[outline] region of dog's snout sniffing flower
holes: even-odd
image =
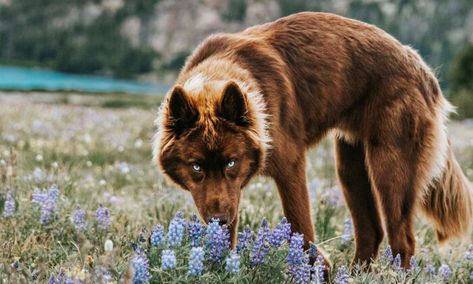
[[[110,213],[109,209],[100,204],[98,209],[96,211],[96,215],[97,225],[99,229],[106,230],[110,225]]]
[[[5,218],[13,216],[15,212],[15,201],[13,197],[13,193],[11,190],[6,193],[3,211],[3,217],[5,217]]]
[[[240,271],[240,255],[236,254],[238,253],[234,251],[231,251],[228,257],[226,258],[225,263],[225,269],[229,272],[234,274],[238,274]]]
[[[447,264],[443,264],[439,267],[438,271],[438,275],[444,280],[449,280],[451,276],[452,272],[450,268]]]
[[[346,241],[351,241],[353,237],[352,236],[353,230],[353,226],[352,221],[350,218],[346,218],[344,222],[344,230],[342,236],[342,240]]]
[[[151,231],[150,240],[152,246],[158,246],[164,244],[165,238],[164,226],[160,224],[158,224],[154,226]]]
[[[190,239],[192,247],[193,246],[199,246],[200,244],[201,239],[205,232],[205,228],[203,224],[199,221],[198,217],[194,214],[191,218],[189,224],[188,222],[187,228],[188,238]]]
[[[139,284],[148,282],[150,278],[149,267],[149,261],[146,255],[143,251],[137,249],[131,263],[133,274],[133,283],[135,284]]]
[[[222,259],[224,251],[228,249],[230,245],[230,236],[228,228],[226,225],[220,226],[218,219],[213,219],[209,224],[207,228],[206,234],[205,246],[209,253],[209,260],[212,262],[218,262]]]
[[[250,256],[251,257],[251,261],[254,267],[255,266],[264,263],[264,259],[269,250],[269,246],[268,241],[270,234],[270,230],[268,226],[268,223],[266,219],[263,219],[259,228],[258,231],[254,245]]]
[[[283,218],[280,223],[276,225],[276,226],[271,233],[270,237],[269,238],[269,244],[274,247],[278,247],[282,245],[284,241],[285,241],[289,240],[291,232],[291,226],[288,222],[286,218]]]
[[[337,284],[348,284],[349,280],[349,272],[346,266],[342,265],[338,270],[336,275],[335,282]]]
[[[243,231],[238,233],[238,238],[237,251],[239,252],[243,251],[247,249],[252,245],[253,241],[253,232],[249,226],[247,225],[246,225]]]
[[[203,247],[193,247],[190,252],[189,259],[189,267],[188,274],[192,276],[200,276],[202,273],[204,265],[205,253]]]
[[[82,209],[78,207],[72,212],[71,218],[71,222],[75,229],[79,232],[84,230],[86,226],[85,220],[86,214],[85,210]]]
[[[54,185],[48,190],[50,191],[40,192],[39,190],[35,190],[32,195],[32,202],[38,204],[40,207],[41,216],[40,217],[40,223],[44,225],[50,223],[57,213],[57,203],[59,196],[59,191],[58,186]]]
[[[185,221],[181,212],[177,212],[175,216],[171,221],[168,229],[167,242],[170,247],[176,247],[180,246],[184,237],[185,228],[186,226]]]
[[[176,256],[174,251],[173,250],[165,249],[167,250],[163,250],[161,260],[161,268],[164,270],[169,270],[175,268],[176,264]]]

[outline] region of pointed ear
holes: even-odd
[[[231,81],[224,87],[223,95],[217,110],[218,116],[226,120],[234,123],[240,126],[248,126],[249,123],[247,115],[248,115],[248,106],[246,96],[242,92],[238,85],[235,82]]]
[[[179,86],[175,86],[170,95],[168,102],[168,128],[172,130],[176,135],[180,135],[184,131],[194,126],[198,118],[198,112],[197,110],[183,88]]]

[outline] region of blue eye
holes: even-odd
[[[193,164],[192,165],[192,169],[196,172],[200,172],[201,170],[201,166],[199,164],[195,163]]]
[[[233,168],[235,165],[236,164],[234,160],[230,160],[227,164],[228,169],[229,168]]]

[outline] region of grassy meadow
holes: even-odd
[[[287,260],[288,251],[293,250],[286,240],[276,247],[263,244],[269,251],[260,264],[253,264],[253,248],[230,253],[224,248],[221,261],[211,262],[208,258],[212,253],[208,244],[203,245],[205,256],[202,271],[196,276],[189,272],[191,243],[186,233],[181,244],[171,248],[169,233],[166,242],[155,241],[152,228],[161,223],[166,229],[178,211],[188,221],[196,211],[190,195],[176,188],[164,180],[151,160],[151,140],[154,130],[154,121],[159,102],[149,98],[146,104],[131,100],[121,101],[111,97],[108,103],[71,102],[66,99],[41,99],[46,94],[36,94],[35,99],[25,95],[2,95],[0,101],[0,283],[187,283],[304,283],[308,278],[292,272]],[[408,271],[397,267],[395,256],[390,257],[385,241],[381,249],[381,257],[368,272],[359,267],[349,267],[354,251],[350,220],[335,175],[331,141],[327,139],[309,153],[307,172],[318,245],[328,252],[333,265],[330,281],[336,283],[473,283],[473,235],[439,249],[433,229],[420,215],[416,223],[417,249],[414,268]],[[247,224],[256,235],[264,218],[268,223],[267,230],[276,226],[283,218],[281,205],[274,182],[258,176],[244,191],[241,203],[240,232]],[[450,138],[459,161],[469,178],[473,181],[473,122],[450,122]],[[172,248],[178,262],[173,265],[165,255]],[[312,272],[312,283],[321,283],[316,278]],[[225,259],[233,255],[234,262]],[[177,220],[173,226],[180,229]],[[199,245],[206,241],[201,239]]]

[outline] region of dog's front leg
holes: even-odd
[[[305,167],[305,159],[301,159],[290,164],[286,163],[287,167],[283,170],[279,171],[281,173],[274,176],[282,202],[284,213],[287,219],[291,224],[291,231],[304,234],[305,244],[305,249],[308,249],[310,242],[315,243],[314,223],[312,221],[309,194],[306,182]],[[324,257],[325,263],[328,269],[331,269],[331,264],[326,257],[321,249],[319,248],[318,253]]]

